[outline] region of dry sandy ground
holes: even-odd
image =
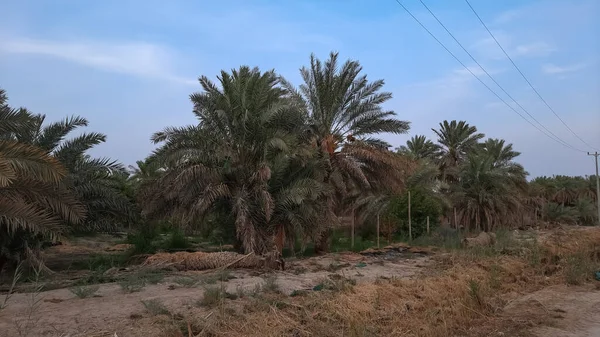
[[[207,273],[195,272],[186,272],[168,275],[161,283],[150,285],[135,293],[124,293],[119,284],[113,283],[101,285],[95,297],[80,299],[67,289],[61,289],[42,292],[33,300],[39,300],[36,305],[31,306],[32,294],[19,293],[10,298],[7,308],[0,310],[0,337],[27,336],[76,337],[144,337],[165,336],[164,325],[157,317],[168,320],[167,316],[152,317],[141,302],[156,299],[166,306],[174,316],[193,317],[205,317],[211,314],[211,310],[195,305],[203,296],[204,290],[202,286],[186,288],[176,284],[175,278],[183,276],[205,277]],[[265,284],[267,277],[274,277],[279,288],[285,294],[290,294],[295,290],[311,289],[334,273],[354,280],[358,283],[373,282],[379,278],[410,278],[431,271],[432,259],[424,255],[405,252],[397,252],[389,255],[379,256],[368,256],[351,253],[286,261],[286,271],[264,274],[250,270],[236,270],[231,273],[234,278],[226,282],[218,282],[216,286],[222,286],[227,292],[235,294],[242,290],[250,293],[259,285]],[[532,335],[542,337],[585,337],[600,336],[600,288],[591,286],[572,287],[564,286],[552,286],[527,295],[516,295],[502,311],[502,316],[517,320],[540,316],[543,322],[524,332],[527,336]],[[0,295],[0,303],[5,297]]]
[[[140,292],[124,293],[120,286],[114,283],[101,285],[95,297],[80,299],[67,289],[60,289],[38,293],[39,305],[28,319],[32,294],[15,294],[10,300],[8,307],[0,312],[0,336],[6,337],[19,336],[95,336],[125,336],[161,336],[160,327],[148,327],[152,323],[141,301],[157,299],[165,305],[174,314],[207,316],[210,312],[196,306],[195,302],[203,297],[203,287],[185,288],[177,285],[173,281],[174,277],[168,277],[161,283],[144,287]],[[296,290],[311,289],[333,273],[362,282],[372,282],[379,277],[396,278],[416,276],[429,262],[429,258],[424,256],[383,258],[367,257],[352,253],[332,255],[288,262],[287,272],[259,275],[254,271],[237,270],[231,273],[235,278],[223,283],[219,282],[228,292],[235,294],[241,289],[246,292],[251,292],[259,285],[264,284],[266,276],[274,277],[280,291],[287,295]],[[187,272],[178,275],[192,276],[199,273]]]
[[[569,287],[562,285],[549,287],[517,299],[506,306],[504,314],[510,317],[518,317],[541,316],[551,318],[545,325],[535,328],[531,331],[535,336],[544,337],[600,337],[600,290],[590,287]]]

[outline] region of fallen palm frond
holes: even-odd
[[[282,266],[282,261],[274,254],[263,256],[259,256],[252,253],[245,255],[232,252],[214,252],[210,253],[202,252],[178,252],[174,253],[160,253],[149,256],[143,265],[157,268],[172,267],[178,270],[205,270],[221,268],[221,269],[234,268],[259,268],[280,269]]]

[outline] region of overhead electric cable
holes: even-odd
[[[549,138],[562,145],[573,150],[586,153],[585,151],[576,148],[561,140],[554,138],[534,124],[530,121],[500,96],[483,81],[452,52],[448,48],[448,47],[437,38],[417,17],[412,14],[409,9],[404,6],[400,0],[395,0],[423,29],[458,62],[474,77],[495,96],[510,109],[535,128]]]
[[[512,59],[491,31],[487,26],[468,0],[465,1],[477,18],[482,25],[498,46],[504,54],[527,83],[535,93],[538,97],[548,108],[560,121],[571,133],[583,143],[587,146],[599,151],[599,149],[591,145],[582,138],[574,131],[568,125],[549,104],[542,96]]]

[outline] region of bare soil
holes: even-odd
[[[535,328],[530,331],[536,336],[543,337],[593,337],[600,336],[600,288],[593,286],[570,287],[563,285],[557,285],[520,297],[506,306],[503,314],[510,317],[545,317],[546,321],[544,325]]]
[[[153,318],[147,313],[142,301],[157,300],[166,306],[172,314],[189,316],[191,314],[201,316],[211,314],[207,309],[197,307],[195,303],[203,297],[204,287],[200,286],[189,288],[183,287],[174,281],[178,278],[183,277],[200,279],[213,276],[207,273],[189,271],[172,273],[161,282],[154,285],[147,285],[139,292],[125,293],[118,283],[99,284],[99,290],[90,298],[79,298],[68,289],[59,289],[42,292],[36,295],[32,293],[16,293],[10,299],[8,307],[0,312],[0,331],[6,336],[99,336],[130,336],[134,337],[163,336],[164,332],[159,325],[147,322]],[[310,291],[325,280],[336,275],[353,280],[358,284],[372,282],[379,278],[408,278],[419,274],[430,262],[429,257],[418,254],[390,254],[378,257],[371,257],[353,253],[342,253],[304,259],[292,259],[287,262],[288,271],[266,272],[251,270],[236,270],[231,272],[228,280],[207,287],[222,287],[227,293],[236,294],[242,292],[251,293],[266,282],[266,278],[273,277],[278,289],[282,294],[289,295],[296,291]],[[32,298],[39,303],[30,317]],[[78,253],[86,249],[74,250]]]
[[[286,260],[286,271],[232,270],[227,280],[214,281],[215,276],[205,272],[167,272],[164,279],[156,284],[147,284],[139,291],[127,294],[119,283],[100,284],[96,293],[88,298],[79,298],[66,288],[31,293],[17,292],[9,299],[8,306],[0,311],[0,336],[120,337],[187,336],[190,329],[194,336],[218,335],[223,336],[380,336],[382,331],[391,336],[546,336],[551,337],[600,336],[600,282],[578,286],[567,286],[554,265],[548,275],[532,275],[526,262],[516,257],[499,257],[470,260],[436,252],[431,249],[419,249],[398,245],[385,250],[369,250],[361,254],[351,253],[329,254],[325,256]],[[118,240],[108,238],[83,240],[49,249],[47,257],[50,265],[68,265],[100,252],[116,252],[127,247],[115,247]],[[556,254],[577,249],[600,238],[600,229],[559,229],[535,234],[543,241],[553,243],[552,251]],[[227,306],[208,307],[198,304],[208,290],[217,288],[230,294],[245,295],[236,299],[227,299]],[[502,298],[478,299],[478,290],[484,296],[491,286],[491,270],[497,266],[502,270],[499,280],[503,293]],[[331,293],[319,290],[326,280],[341,280],[357,283],[353,289]],[[52,277],[64,281],[78,279],[87,275],[85,271],[67,270]],[[169,314],[151,313],[142,302],[153,300],[165,306]],[[274,281],[277,293],[266,294],[258,299],[250,295],[267,286]],[[199,280],[200,284],[186,287],[179,282],[180,278]],[[475,280],[482,285],[482,290],[469,289],[469,280]],[[137,272],[135,268],[115,272],[131,276]],[[531,239],[531,233],[515,233],[516,237]],[[334,327],[334,320],[341,322],[343,328]],[[295,298],[301,291],[309,294]],[[459,318],[460,323],[447,321]]]

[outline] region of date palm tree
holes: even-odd
[[[39,237],[56,236],[62,232],[64,222],[79,223],[85,215],[85,210],[64,183],[67,172],[58,160],[39,147],[16,141],[14,136],[22,131],[35,125],[35,117],[24,109],[13,109],[7,103],[7,98],[4,91],[0,89],[0,272],[6,262],[23,258],[36,259]]]
[[[514,163],[514,159],[520,154],[512,149],[512,144],[506,144],[504,140],[489,139],[478,147],[475,151],[471,151],[459,170],[458,179],[452,186],[452,197],[462,222],[468,227],[474,226],[479,230],[483,229],[489,231],[497,226],[522,221],[524,215],[530,213],[527,203],[528,186],[526,180],[527,173],[520,164]]]
[[[484,137],[483,133],[478,133],[476,127],[470,125],[464,121],[458,121],[454,120],[450,122],[446,121],[439,123],[439,130],[431,129],[438,137],[438,144],[440,145],[439,158],[439,164],[443,180],[455,180],[456,176],[456,170],[467,157],[468,153],[476,147],[480,139]]]
[[[397,152],[411,156],[417,159],[424,159],[435,160],[438,153],[440,149],[440,146],[434,143],[423,135],[417,135],[412,137],[407,141],[405,146],[398,147]]]
[[[164,174],[144,192],[144,215],[150,218],[173,217],[183,224],[194,225],[216,208],[225,207],[234,218],[236,235],[246,252],[264,253],[273,250],[273,236],[277,233],[282,233],[283,228],[305,230],[309,226],[318,226],[326,213],[318,210],[318,201],[327,191],[320,180],[314,179],[314,172],[321,172],[318,161],[314,161],[314,152],[302,132],[306,122],[306,115],[289,96],[287,91],[279,85],[279,79],[273,71],[262,72],[257,68],[241,67],[229,73],[221,71],[218,86],[203,75],[200,80],[203,91],[190,95],[199,124],[182,127],[170,127],[153,135],[152,140],[161,145],[151,158],[167,169]]]
[[[128,198],[121,191],[120,175],[125,172],[124,167],[116,161],[105,158],[93,158],[85,153],[94,146],[106,141],[106,136],[97,132],[86,133],[67,139],[68,135],[75,130],[88,125],[88,121],[84,118],[77,116],[68,117],[58,122],[45,123],[47,116],[40,114],[33,114],[31,124],[14,132],[12,138],[17,142],[31,145],[43,151],[62,164],[67,173],[63,182],[77,197],[87,209],[87,216],[84,222],[74,229],[86,231],[103,230],[115,230],[116,226],[132,220],[134,216],[132,204]]]
[[[381,133],[406,133],[409,129],[409,122],[396,119],[395,112],[384,109],[381,105],[393,97],[391,93],[382,91],[384,80],[369,81],[363,73],[359,61],[349,60],[340,65],[338,61],[338,53],[332,53],[324,63],[311,54],[310,66],[301,68],[300,72],[304,83],[297,89],[287,81],[283,81],[285,87],[292,93],[294,98],[302,105],[308,117],[307,133],[312,140],[326,166],[322,179],[324,183],[333,187],[337,191],[336,196],[325,201],[329,206],[332,212],[341,215],[344,196],[354,189],[368,190],[373,188],[371,182],[383,179],[394,186],[399,184],[407,161],[387,150],[390,145],[375,136]],[[317,251],[327,251],[329,243],[329,230],[325,230],[317,246]]]

